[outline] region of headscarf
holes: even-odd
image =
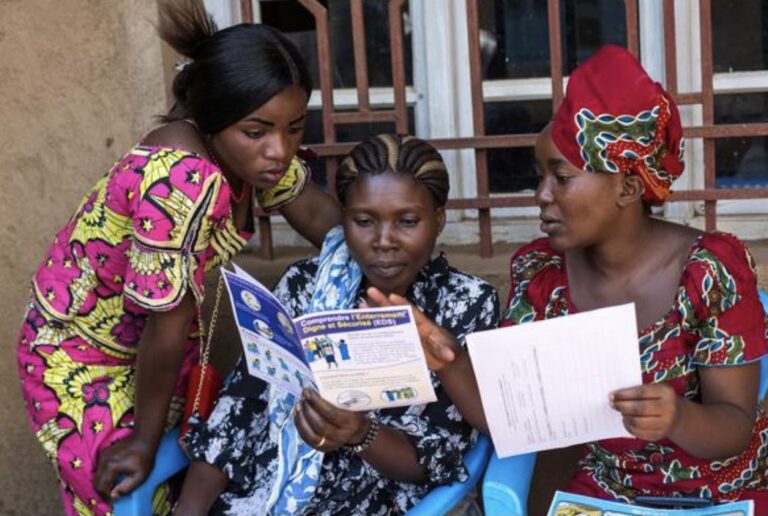
[[[672,182],[684,171],[682,127],[678,110],[673,100],[660,84],[653,81],[632,54],[625,49],[614,45],[606,45],[575,69],[569,78],[566,96],[554,117],[552,125],[553,142],[562,154],[571,164],[588,172],[626,173],[638,175],[644,183],[643,201],[652,205],[661,205],[670,194]]]
[[[303,441],[298,433],[293,416],[293,410],[297,400],[292,394],[270,386],[268,409],[270,424],[270,436],[277,444],[277,467],[272,471],[273,477],[269,494],[262,507],[251,506],[253,514],[269,514],[273,515],[298,514],[310,503],[320,477],[324,454]],[[320,253],[315,290],[305,313],[311,313],[354,308],[357,302],[357,296],[362,280],[362,271],[347,247],[342,226],[336,226],[327,234]]]

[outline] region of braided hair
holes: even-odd
[[[433,146],[425,141],[415,137],[406,135],[380,134],[369,138],[358,144],[340,164],[336,177],[336,192],[339,200],[344,206],[349,187],[361,177],[386,173],[411,176],[416,182],[424,185],[432,195],[436,208],[446,206],[450,185],[447,170],[441,156]]]
[[[295,46],[283,35],[272,27],[260,24],[241,24],[219,30],[211,17],[206,11],[202,0],[159,0],[159,36],[179,53],[190,60],[176,76],[172,87],[175,104],[169,113],[160,119],[167,122],[191,117],[205,133],[214,134],[242,119],[290,86],[298,86],[305,91],[309,100],[312,89],[312,81],[304,61]]]

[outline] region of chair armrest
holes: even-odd
[[[486,516],[527,516],[527,503],[530,486],[536,459],[536,453],[531,453],[509,457],[501,460],[494,451],[488,466],[482,486],[483,505]]]
[[[175,428],[163,436],[157,450],[154,467],[150,474],[144,482],[128,495],[120,497],[113,505],[113,516],[144,516],[152,513],[152,500],[157,487],[189,464],[189,460],[179,444],[179,429]]]
[[[760,361],[760,383],[758,400],[764,400],[768,392],[768,355],[764,355]],[[768,314],[768,294],[762,290],[758,290],[759,298],[763,306],[765,313]]]
[[[458,505],[475,486],[482,475],[492,451],[492,445],[490,439],[483,435],[479,435],[475,445],[464,455],[464,463],[469,475],[466,482],[454,482],[448,485],[440,486],[433,489],[417,504],[407,512],[407,516],[432,516],[440,514],[445,514]]]

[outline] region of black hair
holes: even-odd
[[[372,137],[358,144],[341,163],[337,171],[336,180],[336,191],[339,201],[344,205],[349,187],[360,178],[369,175],[376,175],[388,172],[400,175],[408,175],[428,189],[433,198],[436,207],[446,206],[450,186],[447,170],[440,154],[433,146],[425,141],[412,136],[403,135],[381,134]]]
[[[295,46],[275,28],[261,24],[239,24],[220,31],[200,0],[160,0],[158,35],[176,51],[190,60],[176,76],[172,87],[175,105],[163,119],[167,122],[191,117],[206,134],[214,134],[242,119],[288,87],[301,86],[309,99],[312,89],[312,82],[305,63]]]

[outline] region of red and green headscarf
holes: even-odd
[[[674,102],[660,84],[653,81],[635,58],[626,49],[613,45],[606,45],[573,71],[568,82],[566,97],[554,117],[552,127],[553,140],[558,149],[571,164],[588,172],[625,173],[639,175],[645,186],[643,200],[652,205],[661,205],[670,194],[672,182],[684,171],[683,154],[684,144],[679,113]]]

